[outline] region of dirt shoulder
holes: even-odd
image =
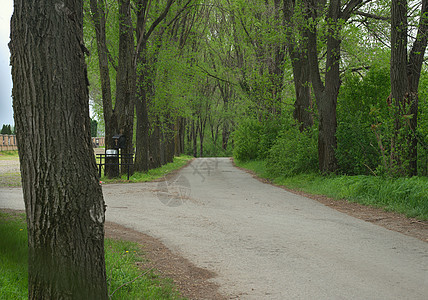
[[[404,215],[393,212],[388,212],[381,208],[377,208],[363,205],[345,200],[337,200],[321,195],[315,195],[299,191],[289,189],[283,186],[277,185],[266,179],[258,177],[253,171],[239,167],[234,164],[234,166],[250,174],[255,178],[262,182],[276,186],[289,192],[315,200],[327,206],[356,218],[366,221],[403,234],[417,238],[428,243],[428,221],[422,221],[412,218],[408,218]]]
[[[145,254],[147,261],[145,264],[140,265],[141,268],[146,269],[154,268],[158,272],[161,277],[166,277],[172,279],[180,292],[181,295],[189,299],[210,299],[217,300],[228,299],[218,292],[219,286],[209,280],[216,276],[216,274],[207,270],[197,267],[188,260],[172,252],[157,239],[147,235],[122,226],[118,224],[110,222],[105,222],[105,236],[108,238],[124,240],[135,242],[140,244]]]

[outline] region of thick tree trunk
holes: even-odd
[[[294,15],[295,7],[295,2],[291,0],[283,0],[283,16],[286,26],[285,28],[288,52],[291,59],[296,98],[294,105],[293,117],[299,124],[299,128],[301,132],[304,130],[313,126],[313,119],[311,111],[312,107],[311,89],[310,82],[310,71],[307,51],[302,50],[307,48],[307,40],[309,33],[309,29],[307,28],[300,30],[303,37],[302,45],[299,46],[294,36],[294,27],[301,24],[294,24],[291,17]],[[310,13],[306,12],[306,17],[308,17]]]
[[[11,27],[11,62],[12,68],[14,113],[19,149],[24,199],[27,217],[29,256],[29,299],[107,299],[107,290],[104,257],[104,215],[105,207],[91,143],[87,79],[84,56],[83,31],[83,2],[75,0],[53,4],[49,1],[15,0]]]
[[[326,67],[325,84],[322,82],[319,68],[317,48],[317,33],[315,24],[308,32],[308,54],[311,79],[317,103],[319,118],[318,154],[319,162],[319,168],[322,173],[331,173],[337,171],[337,161],[335,155],[335,151],[337,146],[336,133],[337,124],[336,113],[337,98],[340,86],[340,74],[339,69],[341,40],[338,38],[340,29],[339,23],[340,9],[340,0],[330,1],[328,15],[327,17],[332,24],[328,31],[327,42]]]
[[[404,172],[402,165],[404,144],[399,139],[399,133],[400,129],[403,125],[401,120],[406,110],[406,104],[407,100],[406,94],[408,90],[407,71],[407,35],[408,31],[407,20],[407,0],[403,0],[397,1],[395,0],[391,2],[391,58],[390,65],[391,94],[395,116],[394,135],[391,147],[391,161],[394,167],[394,172]]]
[[[126,139],[125,147],[121,149],[121,152],[125,154],[134,154],[133,143],[133,136],[134,114],[135,103],[136,83],[136,71],[134,63],[134,41],[133,26],[131,16],[131,9],[130,0],[119,0],[119,48],[118,69],[116,79],[116,99],[115,112],[117,115],[118,127],[119,131],[114,134],[123,134]],[[131,160],[124,160],[124,162],[131,163]]]
[[[418,119],[418,107],[419,105],[418,92],[420,76],[428,41],[428,0],[423,0],[422,4],[417,36],[409,55],[409,62],[407,66],[407,70],[409,86],[410,115],[412,116],[409,122],[411,133],[409,140],[409,175],[414,176],[418,175],[418,163],[417,165],[418,155],[417,149],[418,143],[417,135]]]

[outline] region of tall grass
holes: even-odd
[[[110,299],[182,299],[170,280],[166,279],[160,278],[151,270],[141,270],[136,263],[144,261],[144,254],[139,244],[126,241],[105,239],[105,253],[107,280],[109,291]],[[0,299],[24,299],[28,298],[28,258],[27,233],[24,214],[15,215],[0,212]]]
[[[273,176],[269,173],[265,165],[264,161],[254,161],[250,162],[237,162],[237,165],[253,171],[260,176],[271,180],[275,183],[289,188],[303,191],[308,193],[325,195],[337,199],[345,199],[354,202],[404,214],[408,217],[413,217],[423,220],[428,220],[428,177],[395,178],[368,176],[363,175],[353,176],[322,176],[316,173],[304,174],[289,177]]]

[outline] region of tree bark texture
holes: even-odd
[[[402,126],[402,117],[405,113],[406,107],[405,107],[407,99],[406,94],[408,90],[407,72],[407,36],[408,32],[407,17],[407,0],[393,0],[391,3],[391,55],[390,68],[391,94],[395,116],[394,135],[391,147],[391,160],[394,166],[398,168],[396,171],[401,168],[403,156],[399,154],[403,152],[403,144],[399,140],[399,131]]]
[[[296,98],[294,105],[293,117],[299,124],[299,128],[301,132],[306,129],[313,127],[312,105],[312,101],[310,79],[310,73],[308,56],[306,51],[307,47],[308,28],[298,29],[304,38],[302,40],[303,45],[299,45],[294,37],[294,33],[295,27],[301,27],[300,24],[294,24],[292,19],[295,9],[295,2],[291,0],[283,0],[283,12],[285,23],[287,26],[285,29],[286,33],[287,47],[289,55],[291,59]]]
[[[130,0],[118,0],[119,4],[119,48],[118,69],[116,79],[116,99],[115,112],[117,116],[119,131],[114,134],[123,134],[126,138],[126,145],[121,151],[126,154],[134,154],[133,141],[134,109],[135,107],[136,80],[136,70],[134,62],[135,56],[133,27],[131,15],[131,7]],[[131,159],[127,160],[125,158],[124,162],[132,163]]]
[[[317,104],[319,119],[318,154],[319,162],[319,168],[322,173],[328,173],[335,172],[337,168],[337,163],[335,155],[335,151],[337,146],[336,133],[337,124],[336,113],[337,100],[340,84],[340,74],[339,69],[341,40],[338,38],[340,9],[340,0],[330,1],[327,18],[330,25],[328,30],[327,41],[327,53],[325,83],[322,82],[319,67],[317,47],[317,33],[315,24],[308,32],[308,53],[311,79]]]
[[[76,0],[69,0],[53,4],[49,1],[15,0],[14,12],[11,22],[11,40],[10,44],[13,86],[13,104],[20,159],[24,199],[27,218],[29,257],[29,299],[107,299],[107,289],[104,256],[104,217],[105,207],[90,138],[90,129],[88,84],[84,56],[85,48],[83,42],[83,2]]]
[[[418,175],[418,167],[417,163],[418,157],[417,147],[418,143],[417,132],[416,132],[418,125],[418,111],[419,103],[418,92],[420,76],[428,41],[428,0],[423,0],[422,2],[421,11],[417,36],[409,55],[409,61],[407,67],[410,109],[410,113],[412,116],[410,120],[410,125],[411,135],[409,138],[409,175]]]
[[[103,113],[105,124],[105,143],[106,149],[113,149],[115,145],[112,137],[119,132],[117,117],[117,115],[113,109],[111,88],[109,66],[107,41],[106,38],[106,10],[104,0],[90,0],[90,6],[96,35],[98,56],[99,65],[103,107]],[[114,178],[119,176],[119,170],[117,166],[109,165],[105,165],[105,173],[108,178]]]

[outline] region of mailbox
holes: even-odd
[[[123,135],[114,135],[113,138],[114,144],[114,148],[118,149],[122,149],[125,148],[126,144],[126,137]]]
[[[118,150],[116,149],[108,149],[105,151],[106,157],[110,158],[111,157],[118,157]]]

